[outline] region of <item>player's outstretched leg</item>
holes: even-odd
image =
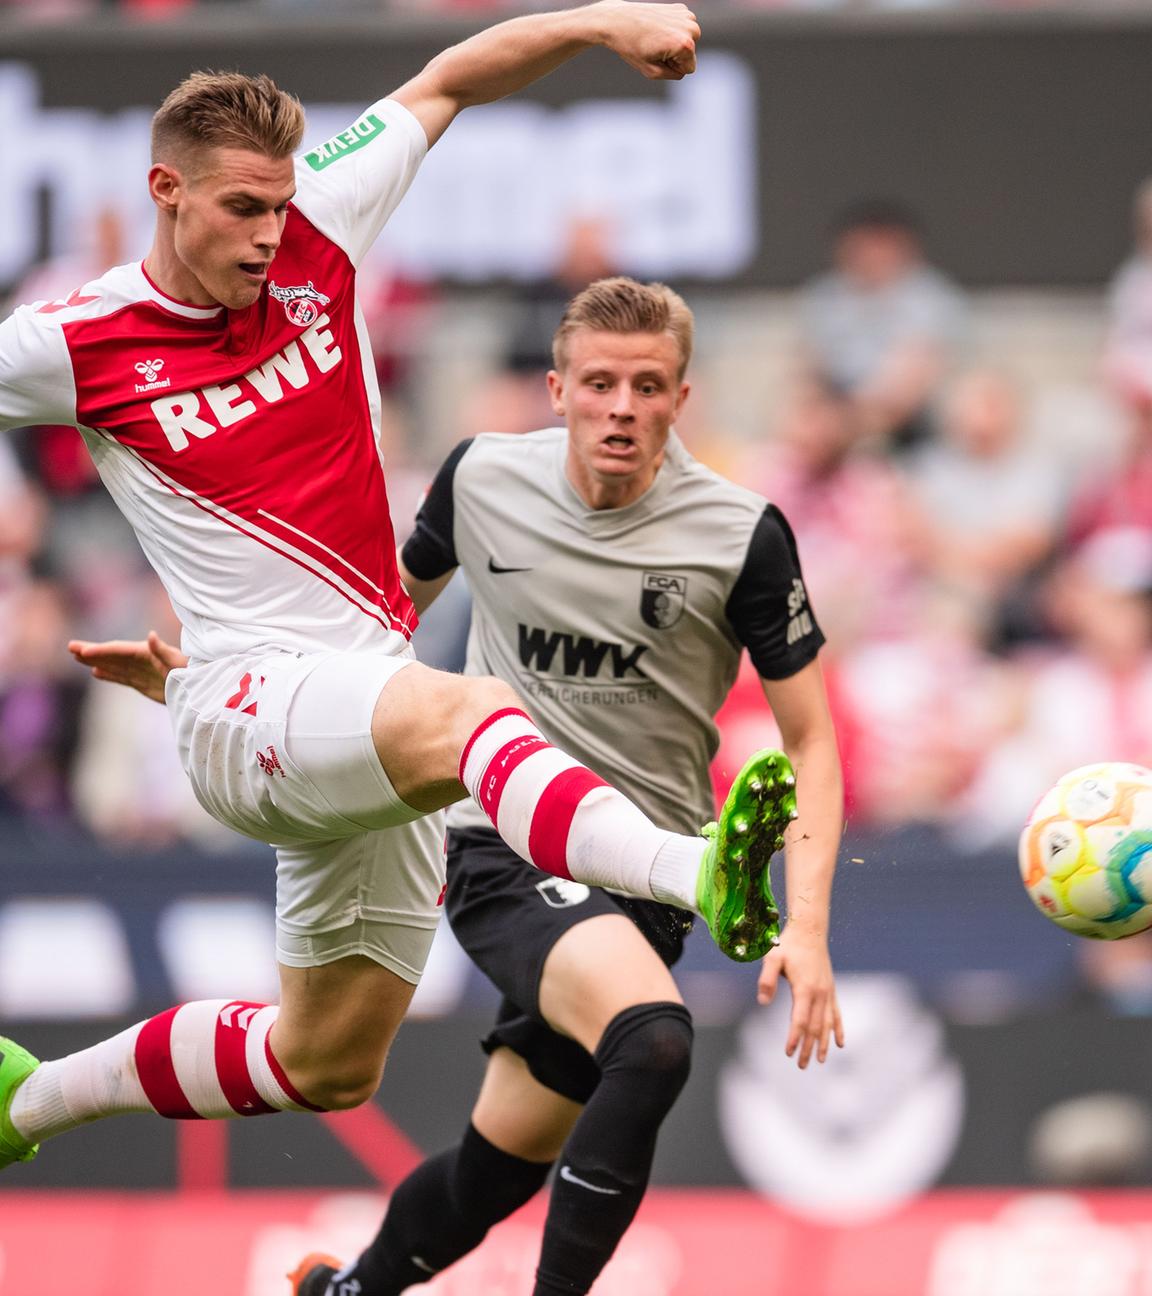
[[[38,1060],[12,1040],[0,1036],[0,1170],[17,1161],[30,1161],[35,1155],[39,1146],[24,1137],[14,1126],[10,1117],[12,1102],[17,1090],[39,1066]]]
[[[753,961],[767,952],[778,939],[779,917],[772,895],[769,870],[770,855],[783,844],[783,833],[795,815],[795,779],[786,755],[775,751],[758,752],[738,775],[717,823],[706,838],[685,836],[661,829],[624,795],[548,741],[526,713],[517,707],[503,707],[490,714],[471,735],[460,758],[459,778],[510,847],[534,866],[554,875],[693,910],[703,916],[721,950],[737,961]]]
[[[737,961],[754,961],[763,957],[779,939],[779,913],[772,890],[770,868],[771,856],[784,845],[784,831],[797,816],[794,773],[787,757],[781,752],[768,748],[753,755],[737,775],[716,821],[705,826],[702,833],[710,842],[701,864],[697,892],[697,908],[706,921],[719,949]]]

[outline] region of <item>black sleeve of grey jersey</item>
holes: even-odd
[[[749,650],[750,657],[760,676],[773,681],[788,678],[810,663],[825,640],[812,612],[803,580],[795,539],[790,527],[780,510],[769,503],[760,518],[751,538],[744,564],[724,609],[739,641]]]
[[[417,580],[433,580],[456,568],[459,564],[454,545],[454,477],[458,464],[473,442],[469,437],[458,444],[439,469],[418,510],[413,533],[403,546],[402,558],[405,567]]]

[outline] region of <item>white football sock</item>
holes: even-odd
[[[524,711],[510,708],[493,713],[476,731],[461,756],[460,778],[509,846],[534,866],[555,875],[649,899],[656,898],[688,908],[694,907],[696,875],[706,842],[661,830],[630,801],[587,768],[550,744]],[[659,855],[663,862],[654,877],[654,865]]]
[[[295,1091],[272,1053],[267,1037],[280,1009],[241,1001],[213,1000],[189,1003],[138,1024],[86,1050],[41,1064],[14,1093],[9,1117],[21,1135],[34,1143],[101,1117],[128,1112],[154,1112],[165,1117],[190,1119],[253,1116],[280,1110],[318,1110]]]

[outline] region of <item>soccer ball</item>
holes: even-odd
[[[1019,864],[1025,887],[1039,910],[1066,931],[1098,939],[1117,939],[1152,927],[1152,770],[1124,762],[1107,762],[1078,768],[1062,776],[1036,805],[1019,839]]]

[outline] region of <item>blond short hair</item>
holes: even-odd
[[[198,72],[191,74],[167,96],[152,121],[152,161],[186,166],[192,152],[217,147],[239,148],[279,159],[295,154],[304,133],[304,111],[297,98],[281,90],[265,75],[251,76],[234,72]]]
[[[674,338],[680,353],[679,377],[683,377],[691,356],[694,333],[694,319],[691,310],[677,293],[662,283],[642,283],[629,277],[619,276],[595,281],[569,302],[554,336],[552,348],[554,367],[562,371],[567,363],[567,341],[576,330],[587,329],[618,333],[668,333]]]

